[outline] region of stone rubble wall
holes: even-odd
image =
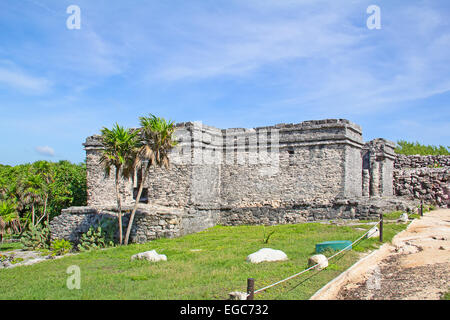
[[[424,202],[436,205],[440,207],[449,208],[450,206],[450,167],[444,168],[426,168],[404,169],[398,169],[394,171],[394,187],[396,195],[406,197],[412,199],[417,199],[424,200]]]
[[[216,225],[219,219],[216,213],[208,212],[201,212],[194,214],[175,208],[156,208],[153,206],[140,205],[136,212],[132,229],[130,235],[130,242],[142,243],[159,238],[173,238],[201,231],[212,226]],[[103,218],[112,219],[118,223],[117,211],[115,207],[97,208],[99,207],[73,207],[62,210],[62,214],[54,218],[50,223],[51,239],[65,239],[77,244],[82,234],[88,231],[91,226],[97,227]],[[122,222],[124,237],[127,228],[132,207],[124,207],[124,213],[122,217]],[[114,236],[117,242],[119,235],[118,230]]]
[[[450,207],[450,156],[445,156],[397,155],[394,166],[394,189],[395,195],[405,197],[411,199],[416,199],[423,200],[427,203],[433,204],[442,207]]]
[[[240,208],[230,208],[226,210],[222,209],[220,213],[220,225],[238,225],[247,224],[251,225],[260,224],[270,225],[285,224],[294,224],[298,223],[336,219],[377,219],[381,213],[400,210],[408,212],[416,212],[418,204],[417,202],[393,198],[357,198],[347,199],[336,199],[333,203],[325,204],[303,203],[280,208],[268,206]]]
[[[435,156],[435,155],[424,156],[418,155],[396,155],[395,163],[394,167],[396,169],[419,168],[430,167],[432,168],[437,166],[442,167],[450,167],[450,156],[440,155]]]

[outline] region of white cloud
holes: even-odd
[[[51,86],[51,82],[46,78],[33,76],[14,67],[4,67],[0,66],[0,84],[8,87],[14,89],[27,93],[32,94],[40,94],[48,92]]]
[[[48,146],[37,146],[35,149],[36,152],[42,155],[47,156],[53,157],[55,154],[54,149]]]
[[[332,11],[311,16],[307,14],[293,18],[280,17],[267,20],[260,18],[249,19],[247,15],[235,16],[215,17],[210,15],[197,17],[190,33],[185,31],[188,40],[180,45],[178,49],[169,51],[158,75],[167,80],[177,80],[185,78],[207,78],[225,75],[246,75],[266,65],[290,59],[326,58],[338,53],[348,50],[362,38],[357,29],[346,26],[345,19],[336,12]]]

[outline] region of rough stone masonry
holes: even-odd
[[[413,199],[419,199],[431,204],[441,207],[450,208],[450,156],[422,156],[418,155],[410,156],[398,155],[395,162],[394,177],[394,191],[395,195]]]
[[[220,129],[197,122],[178,123],[175,135],[179,143],[170,155],[171,169],[153,168],[149,173],[131,236],[133,242],[143,242],[161,237],[174,237],[199,231],[217,224],[228,225],[251,224],[280,224],[339,218],[371,218],[386,210],[413,210],[417,204],[394,196],[393,177],[395,157],[394,150],[395,144],[382,138],[363,143],[361,126],[344,119],[329,119],[248,129]],[[100,136],[96,135],[87,138],[85,143],[87,172],[88,207],[66,209],[51,222],[52,237],[76,241],[81,233],[96,221],[100,215],[115,215],[115,204],[114,171],[108,177],[99,163],[102,147]],[[142,168],[130,180],[121,180],[120,187],[123,204],[131,207],[134,203],[134,196],[142,178]],[[127,213],[123,222],[127,224]]]

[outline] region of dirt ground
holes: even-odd
[[[317,293],[312,299],[355,300],[365,299],[382,300],[434,300],[439,299],[450,290],[450,209],[441,209],[427,213],[423,218],[414,220],[406,230],[395,236],[391,244],[386,244],[362,260]]]

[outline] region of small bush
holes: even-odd
[[[24,259],[19,257],[20,258],[13,258],[10,262],[12,263],[10,264],[15,264],[20,263],[24,261]]]
[[[275,233],[275,230],[270,231],[267,233],[266,234],[266,229],[264,225],[263,228],[263,242],[264,244],[268,244],[269,242],[270,237]]]
[[[52,240],[51,247],[52,254],[53,256],[58,255],[63,255],[69,253],[72,249],[73,248],[71,243],[70,242],[70,241],[63,239],[57,239],[53,241]]]

